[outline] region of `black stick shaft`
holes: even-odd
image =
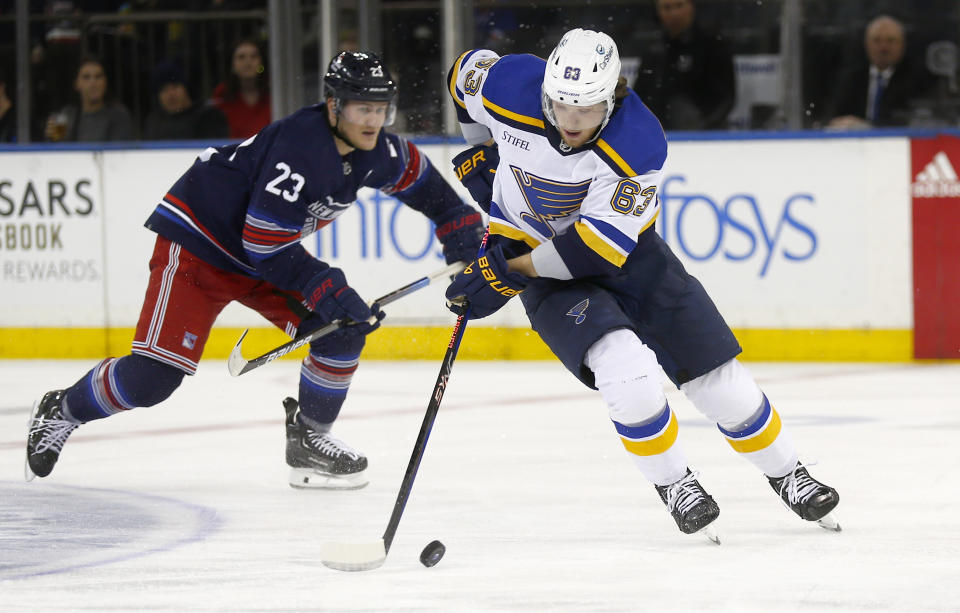
[[[383,536],[385,550],[389,551],[403,513],[408,500],[436,417],[450,376],[467,323],[467,310],[465,306],[458,317],[435,384],[430,399],[421,427],[420,431],[397,496],[393,511]]]

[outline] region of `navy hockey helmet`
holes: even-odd
[[[335,99],[335,112],[339,115],[345,100],[380,101],[389,103],[385,125],[392,125],[396,112],[397,85],[378,55],[366,52],[342,51],[332,59],[324,76],[324,97]]]

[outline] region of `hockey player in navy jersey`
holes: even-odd
[[[459,178],[489,215],[490,240],[486,254],[464,269],[445,292],[453,310],[468,301],[472,318],[487,317],[518,293],[532,326],[565,366],[586,386],[599,390],[626,451],[654,487],[683,533],[701,532],[719,543],[711,523],[719,516],[719,506],[702,486],[677,441],[678,423],[662,389],[662,372],[715,424],[734,450],[761,470],[784,503],[800,517],[836,530],[840,527],[829,514],[840,501],[836,490],[815,480],[802,464],[780,417],[745,367],[736,358],[742,348],[700,283],[689,274],[653,228],[660,210],[658,190],[667,153],[667,142],[659,122],[619,77],[620,63],[615,42],[605,33],[576,29],[566,33],[546,61],[531,55],[499,55],[482,49],[464,52],[450,69],[448,84],[466,140],[474,146],[453,159]]]
[[[48,392],[34,407],[27,443],[26,478],[50,474],[67,438],[78,425],[135,408],[155,405],[170,396],[185,376],[194,374],[208,335],[219,312],[233,299],[255,310],[292,336],[341,318],[358,322],[313,342],[300,370],[299,400],[284,400],[290,485],[303,488],[354,488],[366,485],[367,458],[329,434],[343,403],[367,335],[378,327],[383,315],[376,304],[369,306],[348,284],[344,272],[308,254],[299,241],[332,221],[353,204],[361,187],[372,187],[395,197],[433,220],[447,262],[470,261],[476,256],[483,227],[480,212],[464,203],[413,143],[381,129],[393,120],[397,88],[382,61],[372,53],[342,52],[331,61],[325,76],[325,100],[271,124],[242,143],[206,150],[162,198],[145,225],[158,234],[151,262],[148,288],[129,356],[104,359],[70,388]]]

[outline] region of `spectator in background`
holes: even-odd
[[[61,141],[94,142],[132,140],[134,136],[133,122],[129,111],[120,103],[111,99],[108,95],[108,82],[103,63],[98,59],[90,57],[81,60],[74,81],[74,89],[78,96],[78,103],[68,105],[48,118],[45,130],[46,139],[54,142]]]
[[[271,122],[271,108],[269,87],[259,46],[254,40],[243,39],[234,46],[231,57],[231,71],[227,80],[216,86],[212,95],[212,102],[227,118],[230,130],[229,134],[230,138],[247,138],[255,134],[262,128]]]
[[[17,124],[15,107],[8,91],[8,83],[12,84],[6,75],[6,72],[0,66],[0,143],[8,143],[17,141]]]
[[[176,63],[164,62],[155,67],[151,81],[152,90],[157,107],[148,115],[145,123],[143,136],[144,140],[182,140],[205,139],[226,139],[230,133],[226,117],[214,106],[195,103],[190,94],[185,74]]]
[[[659,118],[665,129],[688,130],[724,129],[727,125],[727,118],[735,103],[736,85],[732,54],[720,35],[701,26],[697,19],[693,0],[655,0],[656,12],[662,27],[662,38],[645,53],[641,53],[641,63],[634,89],[644,102]]]
[[[874,126],[905,126],[909,121],[910,98],[920,94],[921,85],[916,70],[904,60],[906,47],[904,27],[900,22],[888,15],[881,15],[871,20],[866,27],[864,39],[865,56],[840,73],[831,109],[828,129],[862,129]]]

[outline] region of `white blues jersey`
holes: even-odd
[[[496,174],[490,211],[490,233],[526,243],[532,250],[533,263],[539,275],[560,279],[616,274],[637,243],[638,235],[652,229],[660,210],[658,190],[667,149],[665,136],[658,120],[632,91],[617,103],[615,111],[597,139],[575,150],[563,143],[557,131],[545,118],[540,104],[545,61],[532,55],[509,55],[501,57],[489,50],[472,50],[461,55],[451,69],[448,83],[466,139],[473,145],[493,137],[501,158]]]

